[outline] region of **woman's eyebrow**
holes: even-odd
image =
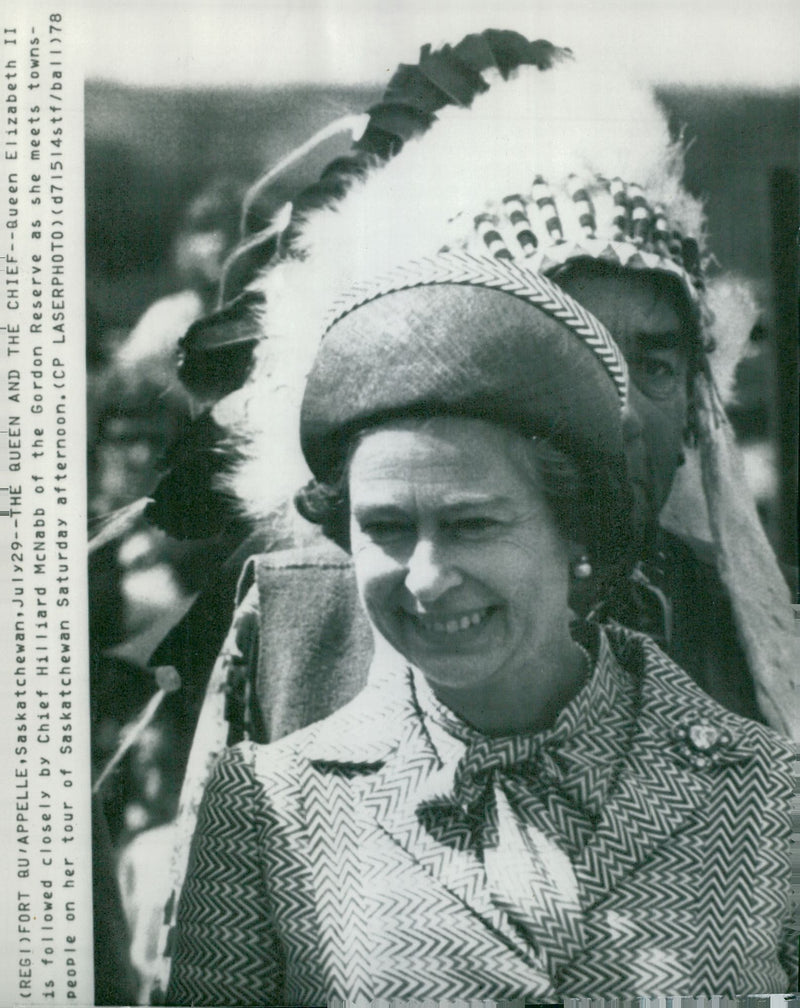
[[[512,506],[513,502],[506,495],[485,494],[461,494],[451,497],[443,494],[437,505],[437,509],[456,514],[480,508],[500,509]],[[387,502],[365,500],[353,504],[353,513],[359,516],[367,514],[371,516],[375,514],[398,515],[406,513],[406,509],[403,505]]]
[[[457,515],[464,512],[469,512],[479,508],[494,510],[501,510],[512,506],[513,502],[506,495],[479,494],[475,495],[460,496],[449,499],[445,496],[441,502],[440,508],[450,514]]]

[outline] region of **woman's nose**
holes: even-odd
[[[421,604],[429,604],[436,601],[449,590],[462,582],[462,575],[447,559],[446,555],[430,540],[420,539],[416,544],[413,552],[408,560],[405,587]]]

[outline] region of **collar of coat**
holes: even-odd
[[[603,899],[665,843],[706,816],[719,774],[758,757],[768,766],[787,744],[770,730],[727,711],[705,694],[648,638],[613,624],[600,628],[600,652],[635,680],[635,712],[630,740],[622,753],[613,745],[582,762],[587,781],[573,780],[573,790],[588,792],[600,776],[608,780],[592,838],[575,864],[584,910]],[[285,754],[319,778],[344,777],[353,782],[351,799],[417,860],[437,862],[441,847],[423,826],[419,812],[443,766],[427,731],[412,688],[412,673],[393,652],[391,659],[378,648],[367,687],[354,701],[329,718],[279,742]],[[460,863],[471,858],[464,850],[449,861],[447,885],[458,890],[469,884],[480,890],[481,865]],[[271,746],[263,750],[266,771]]]
[[[765,780],[787,744],[767,728],[729,713],[700,691],[685,674],[647,638],[614,625],[601,629],[601,651],[634,681],[635,708],[630,741],[621,753],[613,746],[597,756],[610,780],[593,834],[572,863],[579,890],[579,910],[558,925],[556,965],[566,966],[584,948],[593,911],[652,859],[655,853],[694,828],[713,829],[720,813],[737,818],[749,809],[730,809],[731,773],[757,759],[764,769],[764,801],[778,801],[775,780]],[[315,837],[315,849],[336,850],[338,861],[358,861],[360,847],[376,834],[389,837],[423,872],[429,890],[453,895],[529,968],[542,966],[491,898],[480,857],[469,840],[469,831],[455,826],[445,835],[420,812],[420,805],[442,765],[419,710],[409,672],[397,658],[388,662],[385,657],[376,662],[368,686],[353,702],[327,719],[269,746],[255,748],[256,774],[265,781],[273,780],[301,796],[306,831]]]
[[[657,754],[677,766],[704,769],[700,751],[685,742],[686,730],[698,725],[708,726],[721,740],[708,747],[718,755],[713,764],[738,762],[761,750],[759,726],[725,710],[705,693],[647,637],[612,623],[599,628],[598,666],[605,665],[616,682],[628,675],[635,680],[637,697],[635,737],[627,758],[644,759]],[[413,688],[413,675],[396,654],[378,645],[366,688],[350,703],[330,717],[297,735],[305,757],[316,763],[356,766],[376,766],[395,756],[408,737],[410,728],[425,735]],[[585,718],[588,694],[598,701],[600,718],[607,712],[608,692],[598,688],[596,675],[558,717],[576,722],[576,708]]]
[[[437,755],[443,764],[441,774],[430,779],[428,793],[422,792],[421,801],[452,806],[455,799],[455,777],[460,760],[469,746],[512,753],[529,752],[538,754],[536,774],[544,788],[555,786],[574,808],[579,810],[591,820],[600,817],[609,790],[613,785],[620,760],[629,747],[635,723],[638,690],[636,681],[618,662],[604,634],[592,634],[589,626],[582,624],[574,630],[596,654],[591,675],[576,696],[560,712],[550,728],[525,735],[488,739],[440,703],[422,675],[414,671],[413,686],[424,724]],[[538,790],[531,779],[530,786]]]

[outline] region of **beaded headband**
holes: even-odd
[[[650,203],[639,185],[616,178],[608,180],[599,176],[586,183],[573,174],[567,181],[564,193],[556,193],[540,175],[535,178],[530,193],[507,195],[500,203],[475,216],[467,233],[458,244],[464,249],[478,255],[489,255],[496,260],[523,261],[527,270],[549,275],[569,261],[588,258],[631,269],[649,269],[668,273],[680,280],[686,293],[699,312],[705,313],[703,264],[697,241],[686,237],[668,221],[664,207]]]
[[[421,286],[445,284],[476,286],[501,291],[526,301],[565,325],[595,354],[613,382],[620,400],[621,411],[626,409],[628,398],[628,369],[624,356],[609,332],[596,317],[546,277],[503,257],[488,258],[475,256],[466,252],[449,252],[399,266],[382,275],[357,284],[334,301],[323,323],[323,335],[342,319],[363,305],[389,293]]]

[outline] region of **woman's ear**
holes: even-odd
[[[588,555],[584,549],[580,548],[573,554],[571,550],[570,573],[571,579],[575,581],[584,581],[591,578],[593,574],[593,568]]]
[[[595,597],[596,589],[593,566],[585,548],[580,543],[571,541],[569,545],[569,580],[568,603],[570,607],[578,616],[585,617],[591,610]]]

